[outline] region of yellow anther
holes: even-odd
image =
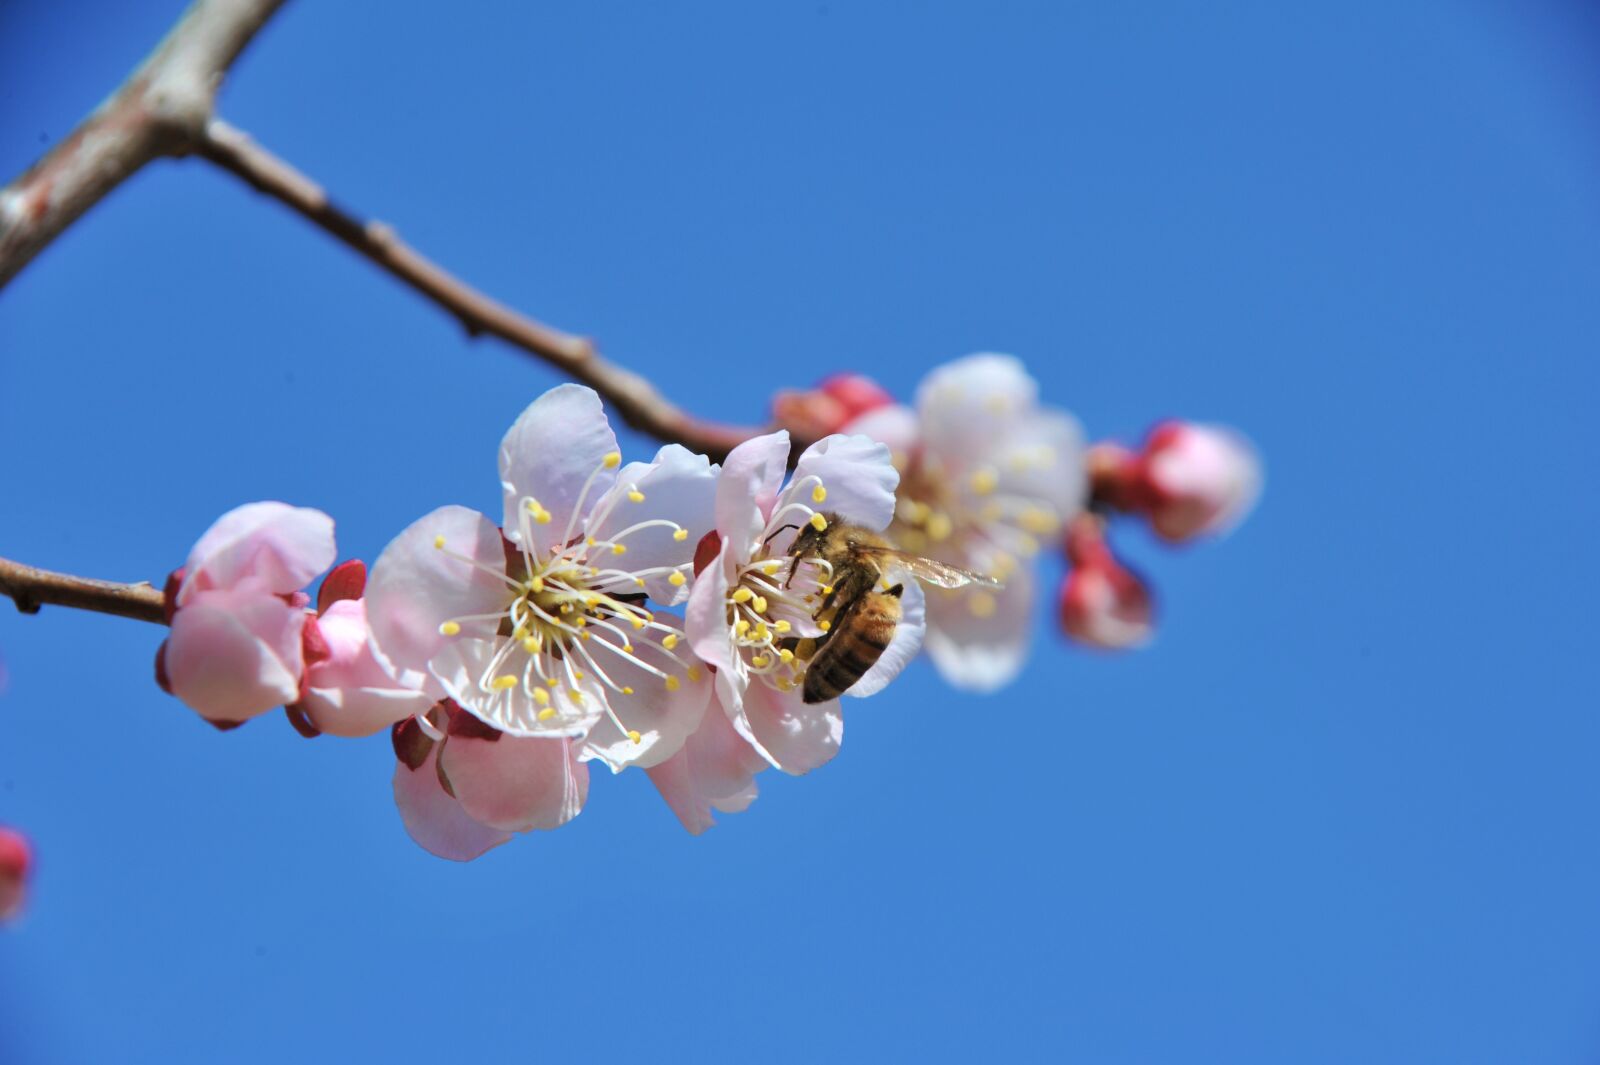
[[[668,633],[662,639],[661,644],[664,649],[671,650],[677,645],[679,638],[676,633]]]
[[[616,469],[620,464],[621,460],[621,456],[620,452],[614,451],[608,453],[603,457],[602,462],[603,467],[607,469]]]
[[[461,630],[459,623],[452,621],[446,621],[439,626],[439,631],[441,635],[449,637],[458,635]]]
[[[621,690],[623,695],[630,695],[634,694],[634,689],[630,686],[624,686]]]
[[[550,701],[550,697],[547,691],[542,688],[537,688],[532,691],[532,696],[537,704],[544,706],[548,705]]]
[[[752,638],[759,642],[764,642],[769,638],[770,634],[768,627],[765,623],[760,623],[756,625]]]
[[[813,489],[811,495],[814,502],[821,503],[825,501],[827,494],[825,487],[819,483]]]
[[[774,680],[779,690],[786,693],[792,690],[794,686],[790,680],[782,675],[778,675]]]
[[[504,675],[496,677],[492,683],[493,689],[504,691],[516,687],[518,683],[518,678],[512,675]]]
[[[980,495],[987,495],[993,492],[998,484],[998,477],[993,469],[983,468],[976,471],[971,475],[970,482],[973,491]]]
[[[768,602],[764,596],[757,595],[752,598],[752,607],[759,613],[764,613],[768,607]]]
[[[931,510],[927,504],[913,500],[904,505],[907,513],[907,520],[913,524],[923,524],[927,519]]]
[[[585,541],[586,545],[591,547],[596,546],[597,542],[595,538],[591,535],[586,537]]]
[[[823,585],[820,590],[823,595],[832,595],[835,589],[833,585],[829,584],[827,585]]]
[[[779,659],[785,664],[791,663],[795,657],[792,651],[788,649],[781,649],[779,652]]]
[[[971,593],[968,602],[968,608],[973,615],[980,618],[986,618],[991,616],[996,612],[997,604],[993,596],[986,592],[979,590]]]
[[[522,641],[523,649],[530,655],[538,653],[541,645],[539,639],[533,636],[528,636]]]
[[[524,500],[524,509],[531,514],[537,514],[542,508],[538,502],[530,497]]]
[[[591,633],[586,629],[584,629],[579,632],[579,638],[586,641],[591,639]]]
[[[624,554],[627,550],[626,545],[619,543],[614,543],[611,548],[612,554],[619,556]]]
[[[777,574],[782,567],[782,563],[776,560],[772,560],[765,563],[762,568],[764,573],[769,576]]]
[[[552,521],[552,514],[546,510],[541,509],[534,514],[534,519],[537,524],[546,525]]]
[[[927,523],[927,533],[934,541],[941,541],[948,537],[953,530],[953,523],[949,516],[941,511],[931,515]]]
[[[1035,507],[1029,507],[1021,512],[1018,518],[1019,525],[1028,532],[1040,535],[1051,535],[1057,530],[1057,523],[1055,515],[1047,510]]]
[[[692,665],[686,670],[688,678],[692,682],[698,682],[701,678],[702,674],[697,665]]]
[[[751,666],[757,669],[763,669],[768,665],[770,660],[764,655],[757,655],[752,657],[750,662]]]
[[[569,689],[569,694],[574,701],[580,704],[584,703],[584,693],[576,688]]]
[[[575,670],[573,674],[574,680],[580,682],[586,677],[582,671],[577,671]]]
[[[644,619],[636,615],[631,615],[630,619],[632,626],[635,630],[640,630],[644,628],[646,623]]]
[[[555,708],[547,706],[538,711],[537,716],[538,720],[543,721],[547,721],[557,716],[557,712]]]
[[[736,631],[741,637],[749,632],[751,626],[748,619],[741,618],[736,621],[735,626]]]
[[[665,686],[668,691],[676,691],[680,688],[681,683],[676,675],[667,675],[665,682]]]
[[[531,590],[536,593],[541,593],[544,591],[545,583],[542,576],[535,575],[529,582]]]
[[[823,620],[817,623],[819,627],[824,633],[831,631],[832,625],[831,621]]]
[[[638,730],[630,730],[628,733],[628,737],[630,741],[636,744],[640,743],[642,737],[641,734]]]
[[[682,542],[686,540],[688,536],[688,529],[680,528],[673,533],[673,539],[678,542]]]
[[[634,652],[634,646],[630,643],[625,642],[622,647],[623,652],[630,654]]]
[[[754,593],[748,587],[740,587],[733,592],[731,598],[734,603],[739,604],[748,602],[754,598]]]
[[[579,616],[575,623],[577,627],[582,628],[588,626],[588,618],[584,616]]]
[[[642,588],[646,586],[646,581],[640,577],[636,577],[634,580],[636,586]]]
[[[446,543],[446,538],[441,534],[434,537],[433,546],[437,549],[443,549]]]
[[[631,490],[627,494],[628,500],[633,503],[641,503],[645,501],[645,495],[636,488]]]
[[[791,623],[787,620],[777,620],[774,625],[774,631],[780,634],[788,633],[792,627]]]
[[[818,531],[825,531],[828,526],[827,521],[821,513],[814,513],[809,522],[812,528]]]
[[[559,682],[557,678],[547,678],[545,682],[548,687],[552,689],[558,686]]]
[[[675,571],[668,576],[668,583],[675,587],[681,587],[685,584],[687,579],[681,571]]]

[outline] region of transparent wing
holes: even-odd
[[[887,547],[859,548],[862,553],[870,555],[884,562],[891,562],[908,571],[920,580],[944,588],[957,588],[970,584],[1000,587],[1004,584],[997,578]]]

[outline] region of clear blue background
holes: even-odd
[[[223,95],[224,115],[499,298],[579,332],[705,415],[755,421],[774,388],[863,367],[906,395],[929,365],[978,349],[1016,352],[1095,436],[1134,437],[1163,414],[1231,421],[1259,441],[1271,470],[1264,505],[1232,540],[1171,554],[1131,529],[1118,539],[1164,596],[1159,643],[1136,657],[1094,657],[1056,639],[1042,605],[1036,655],[1022,682],[994,698],[952,694],[925,664],[851,714],[843,755],[807,779],[764,777],[757,805],[696,840],[683,833],[641,774],[599,779],[579,821],[458,867],[414,848],[392,811],[388,741],[300,740],[278,716],[217,734],[150,683],[159,628],[63,610],[0,617],[10,688],[0,701],[0,820],[28,828],[41,854],[32,911],[0,936],[0,1059],[9,1062],[557,1059],[634,1054],[712,1061],[1049,1059],[1090,1062],[1590,1062],[1600,1059],[1600,722],[1595,721],[1596,349],[1600,317],[1600,27],[1592,6],[1549,3],[912,4],[291,3],[240,62]],[[436,504],[496,505],[496,440],[554,373],[453,323],[323,235],[200,161],[154,164],[98,207],[0,295],[0,555],[85,574],[159,581],[216,515],[244,501],[279,497],[334,513],[343,555],[373,558],[393,533]],[[0,175],[15,174],[125,76],[182,5],[8,1],[0,21]]]

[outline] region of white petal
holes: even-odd
[[[785,473],[790,446],[788,432],[781,431],[756,437],[739,445],[732,450],[723,464],[716,493],[715,508],[717,531],[732,541],[737,561],[741,563],[748,560],[775,501]]]
[[[713,528],[718,474],[707,458],[675,444],[662,447],[653,463],[633,463],[619,471],[616,483],[596,508],[587,533],[598,541],[611,542],[617,533],[646,520],[667,520],[685,529],[687,536],[675,540],[673,528],[654,526],[629,533],[622,541],[626,554],[607,559],[602,550],[598,558],[591,556],[593,564],[634,573],[657,567],[681,568],[686,578],[692,575],[689,567],[700,539]],[[687,597],[688,585],[669,584],[669,572],[646,577],[644,591],[658,602],[671,606]],[[620,583],[605,589],[630,593],[638,590],[629,583]],[[633,504],[628,497],[635,490],[644,496],[643,502]]]
[[[917,405],[925,449],[947,469],[965,470],[990,453],[996,441],[1005,439],[1015,425],[1018,417],[1036,410],[1037,386],[1020,361],[1011,356],[985,353],[967,356],[930,371],[917,391]]]
[[[912,408],[901,404],[892,404],[871,410],[845,425],[841,431],[845,433],[863,435],[883,443],[889,447],[892,459],[897,467],[902,467],[910,455],[921,445],[921,433],[916,413]]]
[[[393,783],[394,796],[404,827],[413,840],[434,855],[454,861],[469,861],[511,838],[511,833],[493,829],[474,820],[438,783],[436,762],[440,746],[436,744],[423,763],[414,771],[397,759]]]
[[[743,695],[743,709],[750,731],[750,736],[774,766],[792,775],[801,775],[826,763],[836,755],[842,742],[844,726],[841,707],[837,700],[814,704],[804,704],[799,686],[788,692],[782,692],[757,680],[749,685]]]
[[[306,615],[302,609],[287,604],[257,579],[248,577],[235,586],[197,592],[174,617],[164,654],[165,671],[173,694],[209,721],[241,722],[298,698],[303,664],[301,641]]]
[[[789,487],[779,499],[778,510],[791,503],[800,503],[817,510],[834,512],[844,521],[874,530],[886,528],[893,516],[899,475],[891,462],[888,446],[866,436],[835,434],[814,444],[801,455]],[[813,478],[819,478],[827,496],[823,502],[815,502],[813,494],[818,482]]]
[[[194,546],[187,559],[185,576],[176,600],[183,606],[193,594],[204,589],[230,587],[245,577],[257,577],[276,595],[296,592],[333,564],[336,556],[333,519],[319,510],[293,507],[282,502],[259,502],[238,507],[219,518]]]
[[[925,597],[920,583],[910,575],[891,570],[887,577],[890,582],[900,581],[904,584],[900,601],[902,614],[889,645],[870,669],[844,693],[850,697],[864,697],[878,693],[903,670],[921,649],[926,627]]]
[[[308,689],[297,704],[317,729],[325,734],[353,738],[372,735],[429,708],[435,700],[422,692],[404,688],[344,687],[322,688],[313,687]]]
[[[384,550],[373,567],[365,589],[364,601],[374,643],[396,668],[421,671],[449,638],[439,633],[442,623],[480,614],[499,614],[514,598],[508,583],[493,573],[505,573],[505,553],[500,532],[488,518],[465,507],[447,506],[432,512],[403,531]],[[498,629],[499,620],[458,620],[462,636],[491,635]],[[434,547],[439,537],[443,537],[444,550]],[[477,566],[462,560],[462,555],[475,561]]]
[[[927,589],[927,629],[923,647],[946,682],[964,690],[982,692],[993,691],[1014,679],[1028,657],[1032,634],[1032,602],[1035,577],[1030,569],[1013,570],[1002,589]]]
[[[1082,509],[1087,495],[1086,447],[1082,428],[1075,418],[1063,412],[1052,410],[1040,410],[1027,417],[1019,417],[1013,429],[990,453],[990,463],[998,478],[998,494],[1020,500],[1035,500],[1039,506],[1050,509],[1061,527]]]
[[[694,664],[692,673],[654,640],[637,639],[634,644],[636,657],[677,679],[670,687],[666,680],[591,645],[589,649],[616,684],[634,689],[632,694],[608,693],[611,707],[624,726],[641,734],[638,743],[626,736],[608,716],[597,721],[585,740],[583,758],[599,758],[616,773],[631,765],[649,769],[675,755],[699,726],[714,688],[709,669]],[[686,649],[680,647],[678,657],[684,657]]]
[[[720,671],[727,672],[733,669],[733,637],[727,615],[727,598],[730,586],[726,562],[733,548],[725,538],[723,549],[706,567],[695,581],[686,607],[685,622],[686,635],[691,648],[700,659]]]
[[[505,507],[504,529],[508,538],[518,543],[525,515],[521,499],[531,496],[552,518],[547,524],[528,522],[538,553],[545,554],[560,543],[575,510],[581,510],[576,525],[581,527],[582,519],[615,480],[615,469],[603,469],[604,457],[617,451],[617,441],[606,419],[599,396],[591,388],[565,383],[546,392],[526,408],[501,441],[499,464]]]
[[[572,740],[503,736],[493,741],[452,731],[443,744],[442,766],[458,801],[469,816],[492,828],[509,831],[551,830],[568,822],[580,812],[588,791],[588,770],[574,759]]]

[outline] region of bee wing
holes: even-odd
[[[890,548],[873,548],[866,552],[885,562],[890,562],[908,571],[922,581],[944,588],[957,588],[970,584],[976,584],[1000,588],[1004,583],[997,578],[951,565],[928,558]]]

